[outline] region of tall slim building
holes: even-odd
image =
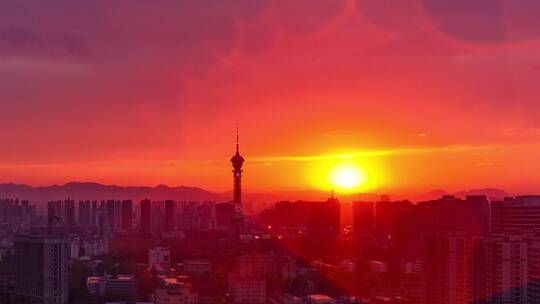
[[[171,200],[167,200],[166,202],[165,200],[165,230],[168,231],[173,231],[175,228],[175,224],[174,220],[175,216],[175,210],[174,206],[175,202]]]
[[[64,220],[65,218],[65,225],[70,226],[74,226],[75,224],[75,201],[70,199],[64,201],[64,205],[65,215]]]
[[[68,251],[66,239],[51,235],[19,235],[14,240],[14,274],[15,292],[17,303],[44,304],[65,304],[68,300]]]
[[[106,201],[101,201],[96,216],[96,220],[99,234],[103,235],[107,234],[111,231],[110,226],[108,214]]]
[[[242,213],[242,202],[241,187],[242,167],[245,160],[239,153],[239,134],[237,128],[236,139],[236,152],[234,156],[230,160],[233,166],[233,179],[234,183],[233,196],[233,202],[235,206],[235,211],[232,220],[234,228],[236,233],[238,233],[244,221],[244,217]]]
[[[132,227],[132,212],[133,214],[132,200],[125,200],[123,201],[122,202],[122,230],[126,231],[130,231]]]
[[[47,217],[48,219],[52,219],[58,217],[58,214],[56,208],[56,202],[54,201],[49,201],[47,204]]]
[[[106,209],[108,225],[111,231],[114,231],[116,227],[116,218],[115,214],[116,208],[116,202],[113,200],[108,200],[106,203]]]
[[[150,232],[150,228],[151,208],[151,204],[150,200],[146,199],[142,201],[141,200],[140,206],[141,210],[140,225],[141,232]]]
[[[79,204],[79,225],[84,226],[89,226],[91,223],[91,218],[90,201],[80,201]]]
[[[98,202],[96,201],[92,201],[91,206],[91,213],[90,220],[91,226],[96,226],[97,224],[98,206]]]
[[[117,200],[114,205],[115,213],[115,220],[114,231],[117,231],[122,229],[123,227],[123,201]]]
[[[49,219],[54,218],[55,218],[56,223],[61,224],[63,223],[63,221],[65,213],[63,209],[62,208],[62,201],[49,201],[47,210]]]

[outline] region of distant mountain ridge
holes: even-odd
[[[24,199],[32,201],[39,201],[62,200],[68,198],[76,200],[85,200],[128,199],[139,200],[147,198],[151,200],[163,200],[170,199],[174,200],[219,201],[225,201],[226,197],[195,187],[183,186],[171,187],[164,185],[159,185],[155,187],[143,186],[127,186],[107,185],[91,182],[71,182],[63,185],[56,185],[40,187],[35,187],[10,183],[0,184],[0,198],[15,198]]]
[[[126,199],[141,200],[147,198],[151,200],[165,200],[208,201],[223,202],[230,201],[232,197],[232,192],[214,193],[198,187],[182,186],[171,187],[166,185],[159,185],[154,187],[146,186],[128,186],[108,185],[92,182],[70,182],[63,185],[57,185],[37,187],[21,184],[8,183],[0,184],[0,198],[16,198],[29,200],[35,202],[43,202],[53,200],[61,200],[69,198],[76,200],[101,200],[114,199],[119,200]],[[321,201],[329,197],[330,193],[318,191],[291,191],[289,192],[261,193],[244,193],[244,202],[250,202],[263,205],[259,207],[268,207],[281,200],[308,200]],[[491,188],[474,189],[452,193],[440,189],[434,190],[414,196],[404,197],[409,199],[413,202],[418,202],[438,199],[445,195],[452,195],[462,198],[468,195],[485,195],[490,198],[501,199],[511,195],[503,190]],[[336,194],[338,198],[344,202],[361,201],[375,201],[380,198],[380,194],[370,193],[356,193],[345,195]],[[391,198],[396,199],[391,194]]]

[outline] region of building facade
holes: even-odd
[[[32,304],[65,304],[68,300],[68,253],[67,242],[65,239],[49,235],[18,235],[14,241],[14,272],[15,296],[22,304],[25,301]]]

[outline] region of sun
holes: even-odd
[[[346,191],[351,191],[356,189],[366,184],[367,182],[367,177],[365,171],[360,167],[352,163],[343,163],[333,166],[329,173],[329,178],[331,185],[339,190]]]

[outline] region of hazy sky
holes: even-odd
[[[368,172],[371,190],[420,191],[441,188],[451,190],[492,186],[520,192],[540,192],[540,2],[536,0],[387,0],[173,1],[32,1],[4,0],[0,7],[0,181],[42,185],[76,180],[135,185],[195,185],[218,191],[230,189],[232,182],[229,159],[234,151],[234,132],[238,122],[241,132],[241,150],[247,160],[245,167],[245,191],[289,190],[322,187],[314,174],[335,161],[333,156],[346,154]]]

